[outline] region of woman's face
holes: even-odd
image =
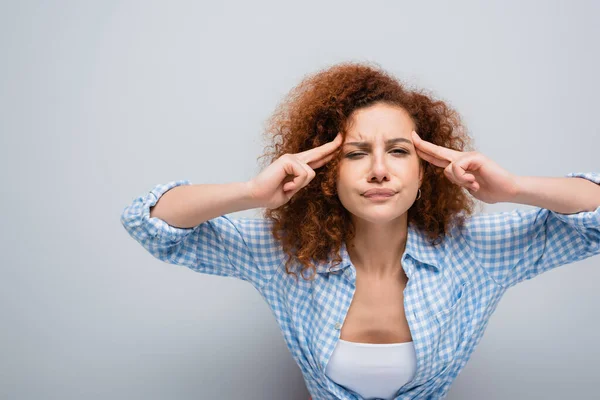
[[[415,201],[422,176],[419,160],[412,143],[411,132],[416,129],[413,120],[403,108],[382,103],[377,103],[368,107],[357,110],[351,115],[346,136],[341,148],[342,156],[338,171],[337,190],[339,198],[344,207],[354,216],[373,223],[387,223],[403,215]],[[370,199],[363,195],[368,189],[391,189],[396,194],[382,199]]]

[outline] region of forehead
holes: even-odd
[[[416,128],[414,122],[406,110],[398,106],[379,103],[368,107],[356,110],[348,119],[346,141],[362,141],[383,140],[395,137],[403,137],[410,138],[410,132]]]

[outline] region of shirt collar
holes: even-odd
[[[430,243],[430,240],[425,233],[409,223],[408,228],[407,241],[405,249],[405,257],[409,256],[419,261],[424,264],[430,265],[439,270],[440,268],[440,245],[435,246]],[[333,257],[330,256],[327,261],[316,264],[317,273],[326,274],[344,269],[351,265],[351,261],[344,241],[343,240],[339,253],[343,261],[337,265],[333,267]]]

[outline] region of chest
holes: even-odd
[[[469,339],[476,326],[487,319],[488,313],[481,311],[489,299],[481,297],[481,293],[494,293],[489,290],[482,290],[473,283],[464,281],[450,268],[429,268],[425,266],[417,268],[408,263],[406,279],[387,282],[365,279],[352,265],[338,272],[320,275],[312,282],[302,282],[302,287],[290,284],[285,295],[284,307],[278,320],[284,331],[293,333],[289,338],[288,344],[298,359],[305,363],[306,369],[324,374],[328,361],[340,338],[351,342],[379,344],[413,342],[417,359],[417,368],[413,385],[421,384],[434,375],[438,375],[458,362],[475,341]]]
[[[347,341],[365,343],[397,343],[408,342],[412,340],[411,334],[405,313],[404,300],[404,290],[406,286],[406,279],[392,279],[386,280],[357,276],[355,292],[346,316],[343,322],[340,334],[340,338]]]

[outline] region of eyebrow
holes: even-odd
[[[411,144],[413,142],[405,138],[394,138],[386,141],[386,144],[389,145],[404,142]],[[343,145],[350,145],[355,146],[361,148],[370,148],[371,146],[370,142],[348,142]]]

